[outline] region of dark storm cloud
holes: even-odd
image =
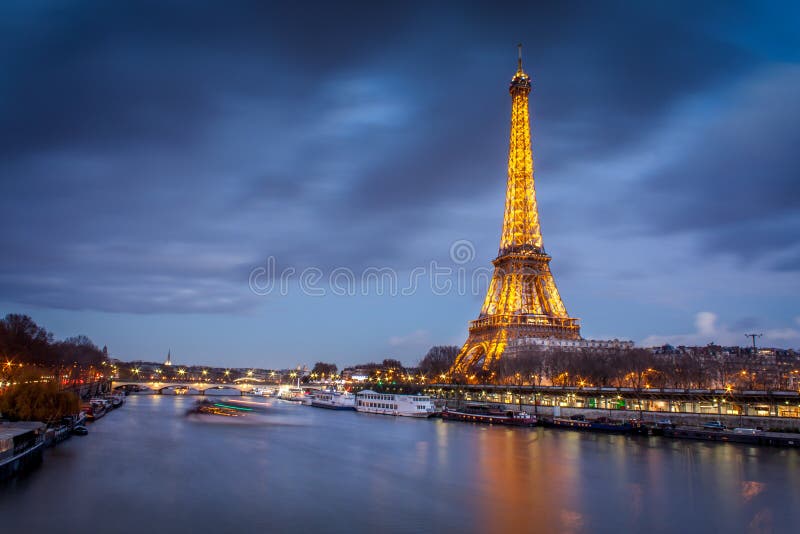
[[[370,264],[406,266],[444,251],[449,244],[431,239],[423,246],[414,244],[433,231],[459,238],[472,231],[446,216],[488,195],[502,194],[508,121],[507,81],[513,70],[515,40],[526,42],[526,67],[536,80],[531,109],[546,135],[536,139],[537,163],[553,172],[577,162],[620,154],[663,125],[665,116],[687,97],[712,91],[756,68],[758,60],[744,49],[693,24],[680,7],[651,9],[629,4],[470,5],[377,3],[277,6],[262,2],[168,4],[163,2],[8,5],[0,23],[0,102],[2,174],[0,221],[7,229],[0,243],[8,253],[0,263],[0,292],[12,300],[45,306],[143,312],[244,310],[256,304],[246,290],[246,272],[274,254],[283,265],[362,266]],[[709,245],[725,248],[730,224],[709,236]],[[711,16],[717,11],[691,5],[692,18]],[[644,191],[656,191],[662,179],[653,176]],[[703,152],[720,156],[727,144]],[[755,124],[768,134],[769,124]],[[723,186],[711,179],[709,189]]]
[[[734,255],[749,263],[761,261],[778,270],[797,270],[800,250],[800,212],[796,203],[800,195],[800,161],[797,156],[797,148],[800,144],[800,103],[796,97],[800,88],[800,69],[795,65],[775,65],[766,68],[748,81],[733,96],[728,96],[729,110],[718,119],[688,130],[685,135],[688,146],[681,156],[667,162],[632,191],[630,200],[635,200],[647,212],[642,217],[651,230],[659,234],[685,232],[700,234],[703,247],[707,251]]]
[[[425,120],[413,123],[414,157],[401,156],[400,166],[364,178],[354,200],[361,207],[381,207],[395,194],[408,203],[428,204],[453,197],[474,196],[504,178],[504,153],[507,147],[508,99],[504,85],[514,64],[496,59],[508,55],[509,31],[525,36],[526,67],[535,80],[532,96],[533,118],[549,136],[537,139],[536,157],[554,170],[564,163],[617,152],[658,124],[663,114],[684,97],[736,77],[754,62],[750,55],[742,49],[686,26],[679,17],[664,14],[633,12],[628,7],[583,5],[561,8],[522,7],[509,2],[506,13],[515,13],[515,24],[496,15],[505,9],[500,5],[493,14],[468,10],[455,20],[470,30],[469,38],[457,33],[455,45],[447,42],[448,30],[429,45],[422,36],[417,47],[441,50],[429,59],[424,79],[418,81],[417,103],[423,108]],[[391,66],[409,79],[420,75],[419,57],[396,53]],[[424,36],[436,35],[439,18],[424,26]]]

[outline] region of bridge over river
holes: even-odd
[[[207,392],[213,393],[240,394],[251,393],[257,388],[273,387],[278,389],[279,385],[266,386],[262,383],[257,383],[253,381],[241,381],[221,382],[183,381],[127,380],[113,380],[112,389],[116,391],[124,390],[131,393],[176,394],[182,394],[203,395]]]

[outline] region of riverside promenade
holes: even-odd
[[[800,391],[751,391],[704,389],[612,388],[558,386],[432,384],[424,389],[426,393],[449,402],[469,401],[476,402],[494,402],[517,406],[526,411],[546,416],[561,416],[584,415],[588,417],[636,418],[651,421],[669,418],[681,424],[698,425],[711,419],[720,420],[730,427],[748,427],[800,432]]]

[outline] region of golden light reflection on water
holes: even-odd
[[[741,483],[741,495],[744,502],[746,503],[750,501],[758,495],[762,493],[766,488],[766,484],[764,483],[753,481],[745,481]]]
[[[754,534],[765,534],[774,532],[773,515],[771,511],[766,509],[757,512],[748,526],[747,532]]]
[[[774,506],[767,501],[768,483],[747,477],[758,474],[759,463],[740,447],[678,442],[673,444],[658,438],[648,439],[556,432],[540,429],[522,433],[517,429],[479,428],[473,455],[476,460],[475,490],[470,508],[482,532],[555,532],[572,533],[597,531],[597,517],[604,517],[603,531],[637,531],[648,525],[676,526],[676,505],[689,517],[707,514],[709,507],[737,515],[742,519],[741,528],[750,532],[772,532],[776,524]],[[713,524],[720,522],[712,518],[707,522]]]
[[[522,433],[514,429],[487,428],[480,435],[477,451],[480,501],[474,504],[481,513],[480,522],[484,532],[518,532],[522,530],[569,533],[582,531],[585,519],[575,505],[581,502],[582,487],[577,478],[580,466],[580,456],[577,449],[578,441],[565,434],[556,456],[543,457],[538,443],[542,430]]]

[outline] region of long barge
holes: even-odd
[[[537,421],[536,416],[522,411],[507,410],[484,404],[469,404],[461,409],[450,409],[446,407],[441,411],[441,418],[445,420],[453,420],[466,422],[514,426],[531,427],[536,425]]]
[[[715,430],[679,427],[663,430],[663,436],[672,438],[734,443],[785,447],[800,448],[800,435],[770,432],[742,433],[726,430]]]
[[[39,465],[42,461],[45,431],[46,427],[43,423],[35,422],[22,422],[10,423],[2,422],[0,426],[0,481],[8,479],[19,473],[27,471]]]
[[[633,433],[637,430],[632,423],[615,421],[603,419],[591,420],[587,420],[583,418],[567,418],[556,417],[549,419],[543,419],[542,424],[547,427],[610,433]]]

